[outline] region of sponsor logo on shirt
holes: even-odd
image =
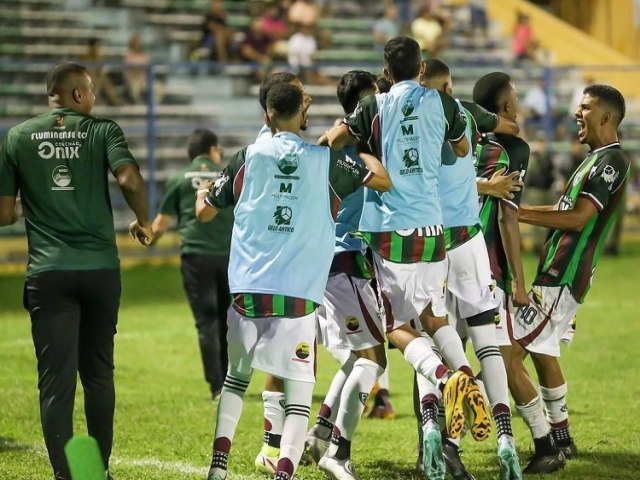
[[[346,328],[351,332],[354,333],[358,333],[355,331],[358,331],[359,327],[359,323],[358,319],[354,316],[348,316],[345,321]]]
[[[228,174],[223,174],[216,180],[213,186],[215,196],[219,196],[221,191],[224,186],[229,180],[230,178]]]
[[[310,363],[307,359],[310,354],[310,346],[308,342],[301,342],[296,346],[295,353],[295,357],[291,359],[298,362],[306,363]]]
[[[282,173],[286,175],[290,175],[295,172],[298,168],[299,164],[299,158],[297,154],[293,153],[285,153],[279,157],[277,161],[277,165],[279,169]]]
[[[423,170],[419,165],[419,152],[417,148],[408,148],[404,150],[402,159],[406,168],[400,169],[399,174],[403,176],[409,175],[413,175],[422,174]]]
[[[606,165],[603,170],[602,174],[601,175],[604,181],[610,185],[608,189],[611,191],[614,183],[618,176],[619,176],[619,172],[616,171],[613,166],[609,165]]]
[[[268,230],[279,233],[294,233],[295,228],[290,225],[293,213],[291,208],[288,206],[277,206],[273,214],[274,222],[273,224],[268,225]]]
[[[72,181],[72,175],[70,170],[68,166],[64,165],[59,165],[54,168],[52,175],[52,179],[55,185],[52,188],[52,190],[57,191],[69,191],[74,190],[74,187],[70,185]]]

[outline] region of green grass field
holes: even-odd
[[[202,375],[195,329],[183,294],[178,269],[174,266],[140,267],[123,271],[123,297],[116,347],[116,381],[117,393],[116,432],[112,468],[116,480],[204,478],[210,457],[215,411]],[[580,450],[580,458],[569,463],[565,471],[548,479],[640,479],[640,374],[637,367],[640,326],[638,319],[639,251],[619,258],[603,258],[591,293],[579,313],[577,334],[572,346],[563,352],[562,361],[568,380],[572,431]],[[22,276],[0,276],[0,479],[52,479],[42,439],[38,413],[36,371],[28,316],[21,308]],[[421,479],[414,469],[416,454],[416,429],[411,407],[411,370],[397,351],[390,354],[392,400],[398,417],[392,421],[362,420],[355,440],[353,458],[363,479]],[[244,414],[237,433],[230,462],[230,479],[266,478],[254,473],[253,462],[262,440],[261,388],[264,376],[257,373],[246,396]],[[465,440],[463,458],[478,480],[498,478],[494,437],[481,444]],[[312,413],[316,411],[337,364],[324,350],[320,355],[318,378]],[[532,451],[532,443],[520,417],[513,420],[522,463]],[[299,479],[320,479],[324,477],[313,467],[300,467]],[[84,433],[80,392],[76,404],[76,431]],[[535,260],[527,258],[526,265],[530,280]]]

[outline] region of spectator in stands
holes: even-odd
[[[385,7],[384,16],[374,23],[373,31],[376,49],[383,52],[384,45],[392,38],[400,35],[400,27],[398,21],[398,9],[394,4],[388,3]]]
[[[445,45],[443,35],[447,26],[444,19],[435,14],[430,6],[425,5],[420,10],[417,18],[412,22],[411,27],[412,35],[419,44],[421,49],[427,56],[431,58],[439,56],[439,53]]]
[[[392,4],[397,8],[399,25],[400,23],[401,34],[409,34],[411,30],[411,24],[414,18],[413,13],[411,0],[386,0],[387,5]]]
[[[474,36],[479,36],[482,38],[487,38],[488,22],[486,8],[487,10],[487,0],[469,0],[470,18],[470,33]]]
[[[532,61],[536,61],[536,51],[538,47],[538,43],[535,38],[533,30],[530,24],[530,20],[527,15],[520,13],[518,16],[517,23],[514,30],[512,45],[512,50],[516,64],[526,60]]]
[[[227,25],[227,19],[228,13],[225,11],[222,0],[212,0],[210,10],[205,13],[201,27],[202,35],[199,45],[192,55],[193,60],[207,59],[213,61],[226,62],[229,58],[229,45],[233,32]]]
[[[109,73],[108,69],[104,64],[105,59],[102,52],[102,43],[100,39],[94,38],[88,40],[87,52],[81,58],[88,64],[87,66],[94,83],[94,93],[97,98],[109,105],[116,106],[121,106],[126,104],[118,93]]]
[[[319,21],[320,15],[320,10],[313,0],[295,0],[291,5],[288,12],[288,19],[291,24],[295,26],[315,27]]]
[[[271,51],[273,40],[264,32],[261,19],[257,18],[252,21],[250,28],[246,35],[239,48],[240,58],[245,61],[253,62],[257,64],[257,68],[254,73],[255,78],[258,82],[262,82],[268,71],[269,66],[272,62]]]
[[[318,73],[314,66],[314,56],[317,50],[317,43],[313,33],[313,27],[306,25],[301,25],[296,33],[289,38],[288,51],[288,63],[293,72],[300,77],[301,81],[305,84],[333,84],[334,82]]]
[[[139,34],[135,34],[130,37],[127,50],[123,58],[123,62],[127,65],[132,65],[123,70],[123,75],[130,100],[134,103],[145,103],[145,96],[147,89],[147,66],[151,61],[149,55],[143,51],[142,41]]]
[[[286,58],[287,54],[287,40],[290,33],[287,18],[287,11],[282,4],[273,0],[266,8],[260,18],[262,30],[273,42],[272,53],[272,58]]]
[[[543,128],[548,111],[552,129],[555,133],[556,128],[562,123],[563,117],[562,113],[558,109],[558,101],[554,94],[548,95],[545,89],[545,85],[543,80],[539,80],[533,87],[528,90],[522,102],[523,112],[525,128]]]

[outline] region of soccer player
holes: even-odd
[[[518,211],[522,192],[517,192],[513,199],[501,199],[485,196],[482,201],[480,217],[489,255],[492,275],[496,283],[496,297],[499,301],[498,341],[507,371],[510,390],[516,401],[516,407],[526,420],[527,411],[533,408],[513,392],[514,377],[511,360],[511,316],[514,311],[513,307],[527,306],[529,302],[524,285],[524,276],[521,258],[519,229],[518,224]],[[488,178],[496,169],[506,167],[508,172],[520,172],[520,177],[523,181],[528,166],[529,146],[521,139],[512,135],[496,134],[495,139],[483,138],[477,148],[476,168],[478,177]],[[515,87],[510,77],[503,72],[494,72],[480,78],[474,86],[473,101],[491,112],[515,121],[518,111],[518,105]],[[549,465],[548,472],[564,467],[564,457],[550,441],[550,436],[540,435],[536,430],[535,441],[537,454],[541,451],[547,452],[554,459]]]
[[[166,191],[160,205],[159,212],[152,223],[156,242],[166,231],[177,216],[180,236],[181,270],[184,288],[195,320],[205,377],[210,389],[211,399],[217,399],[220,394],[227,368],[226,317],[230,301],[227,273],[233,216],[232,209],[223,209],[211,223],[203,224],[196,220],[193,200],[195,192],[205,181],[218,179],[223,168],[221,148],[216,133],[205,129],[197,129],[192,132],[188,140],[187,151],[190,164],[171,177],[166,185]]]
[[[255,465],[258,470],[264,473],[271,474],[275,472],[285,418],[284,405],[285,401],[283,380],[267,373],[264,390],[262,394],[264,414],[264,423],[263,444],[255,460]],[[310,96],[305,92],[302,82],[296,75],[288,72],[276,72],[268,75],[261,84],[259,91],[259,101],[265,115],[267,111],[266,99],[269,91],[274,85],[283,83],[290,84],[300,89],[303,93],[303,119],[299,130],[306,131],[308,122],[307,112],[312,100]],[[255,142],[271,138],[273,133],[271,128],[266,122],[257,135]]]
[[[530,305],[519,310],[513,321],[512,369],[514,374],[512,391],[518,404],[529,406],[522,413],[534,437],[537,463],[531,463],[538,471],[549,462],[538,448],[538,437],[548,434],[549,424],[553,438],[567,458],[576,457],[577,450],[569,431],[569,421],[566,397],[568,389],[558,359],[560,355],[559,341],[568,328],[580,305],[584,302],[609,230],[615,222],[618,210],[621,205],[630,171],[630,160],[618,142],[617,130],[625,114],[625,100],[618,90],[608,85],[590,85],[584,89],[584,95],[575,113],[580,143],[588,145],[591,150],[569,179],[564,193],[556,205],[523,207],[519,211],[519,221],[551,229],[543,248],[533,285],[529,293]],[[531,355],[540,385],[540,398],[523,362],[527,354]],[[542,401],[546,410],[546,420],[543,412]]]
[[[235,431],[242,409],[242,400],[255,367],[284,380],[286,413],[275,480],[291,480],[302,454],[315,376],[316,309],[322,301],[335,246],[335,226],[331,208],[344,197],[366,184],[372,189],[386,191],[391,185],[389,177],[380,163],[371,157],[365,160],[368,170],[343,154],[333,153],[327,148],[304,143],[298,135],[304,119],[303,92],[298,88],[285,82],[271,87],[267,96],[267,122],[274,134],[272,138],[253,144],[237,153],[211,190],[204,188],[197,191],[196,214],[200,221],[211,221],[220,208],[235,204],[229,273],[232,302],[228,319],[229,367],[219,403],[209,480],[224,480],[227,476],[227,460]]]
[[[481,230],[478,206],[478,190],[485,192],[489,182],[477,183],[472,149],[463,158],[457,158],[448,144],[443,144],[442,164],[439,181],[439,192],[445,234],[448,264],[447,284],[447,299],[450,325],[454,318],[466,322],[468,334],[481,365],[484,383],[492,409],[491,413],[497,427],[498,456],[501,469],[500,478],[504,480],[521,480],[522,476],[512,431],[507,378],[505,367],[497,342],[495,322],[496,301],[493,295],[493,284],[488,253]],[[473,103],[456,100],[467,119],[467,141],[474,146],[480,134],[496,130],[516,134],[518,129],[515,119],[502,118]],[[431,59],[426,62],[426,72],[422,78],[425,86],[452,94],[452,80],[448,66],[438,59]],[[450,471],[460,478],[467,478],[458,453],[459,440],[446,439],[443,443],[443,452]]]
[[[364,190],[360,189],[342,200],[336,217],[335,252],[324,296],[325,318],[320,321],[323,344],[330,349],[348,349],[352,353],[336,374],[324,400],[315,425],[307,435],[306,447],[318,465],[330,478],[343,479],[356,479],[357,475],[350,459],[351,443],[359,420],[363,413],[368,395],[384,371],[387,363],[381,321],[379,317],[376,293],[371,283],[372,267],[365,255],[366,245],[350,234],[357,230],[364,197]],[[368,72],[356,70],[347,73],[341,77],[337,89],[338,99],[347,115],[354,111],[360,98],[376,92],[376,76]],[[355,147],[344,148],[344,153],[359,162]]]
[[[463,400],[468,398],[477,419],[488,418],[484,401],[475,382],[460,339],[455,329],[447,324],[445,298],[446,265],[445,242],[439,198],[433,193],[437,191],[442,144],[448,140],[456,156],[465,156],[470,149],[465,135],[466,121],[454,99],[444,93],[421,86],[416,81],[425,69],[417,42],[409,37],[394,37],[384,48],[385,74],[394,83],[389,93],[372,95],[362,99],[353,114],[327,133],[332,148],[341,148],[354,138],[365,142],[386,167],[394,186],[389,193],[380,194],[367,190],[359,230],[373,251],[376,275],[385,305],[390,307],[390,313],[386,316],[388,337],[401,351],[417,372],[443,386],[449,433],[455,438],[459,437],[464,423]],[[425,406],[425,464],[427,476],[432,479],[444,477],[445,467],[441,449],[441,436],[437,423],[438,399],[434,396]],[[459,371],[447,382],[447,369],[438,371],[441,363],[427,339],[420,336],[408,323],[417,317],[451,367]],[[480,433],[480,423],[474,422],[473,431]]]
[[[29,253],[26,277],[24,303],[31,317],[32,335],[37,359],[40,412],[45,442],[56,480],[72,480],[63,449],[73,435],[73,410],[78,373],[84,390],[84,407],[88,433],[97,440],[104,465],[108,469],[112,446],[115,400],[114,377],[114,344],[121,289],[119,264],[108,185],[108,174],[112,173],[136,217],[129,231],[145,246],[153,239],[145,184],[120,128],[114,121],[91,116],[95,101],[92,78],[84,66],[71,62],[59,64],[48,72],[47,83],[50,111],[13,127],[8,133],[0,155],[0,225],[7,225],[17,220],[15,213],[16,197],[20,194],[26,225]]]

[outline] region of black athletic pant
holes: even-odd
[[[205,377],[210,386],[212,394],[218,394],[222,388],[227,368],[228,361],[226,336],[227,332],[227,310],[230,304],[230,296],[228,282],[228,256],[182,254],[181,259],[181,270],[184,288],[195,320]]]
[[[112,447],[115,400],[113,373],[114,338],[121,290],[119,270],[66,271],[48,271],[27,277],[24,293],[24,304],[31,316],[32,334],[37,359],[41,422],[50,460],[57,480],[70,480],[70,474],[63,450],[66,443],[73,435],[73,408],[78,373],[84,390],[84,406],[88,433],[96,439],[99,445],[104,463],[107,469]]]

